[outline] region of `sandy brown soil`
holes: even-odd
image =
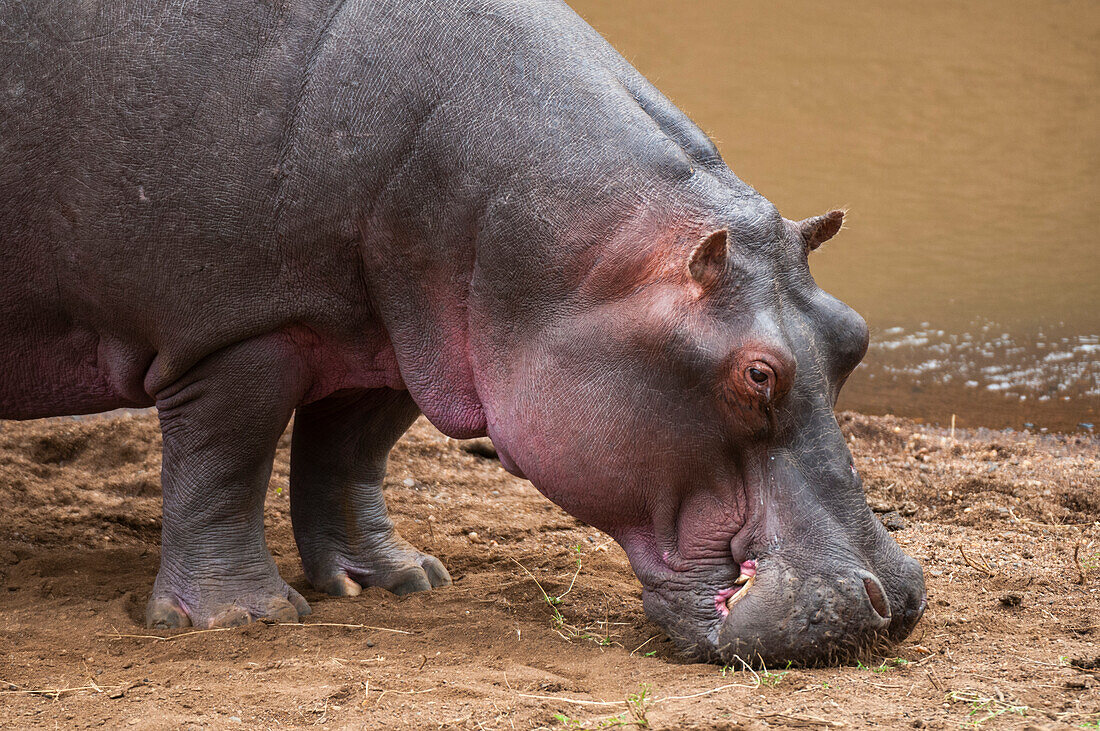
[[[268,727],[518,729],[608,726],[618,719],[657,728],[954,728],[979,722],[983,727],[1098,728],[1100,712],[1100,439],[973,431],[956,435],[892,418],[842,416],[874,507],[926,569],[931,607],[911,638],[887,656],[849,667],[746,672],[683,661],[641,611],[640,590],[621,551],[602,534],[573,520],[489,458],[473,454],[420,421],[395,449],[387,484],[391,509],[405,537],[444,560],[455,578],[454,587],[400,599],[375,588],[354,599],[331,599],[308,589],[297,560],[288,514],[288,438],[281,445],[267,503],[268,541],[284,576],[311,601],[315,613],[303,625],[250,627],[208,632],[148,632],[140,620],[158,561],[160,455],[155,415],[0,424],[0,724],[15,728],[261,728]],[[557,619],[534,579],[552,596],[562,596]],[[644,684],[649,694],[628,707]]]

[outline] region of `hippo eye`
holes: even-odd
[[[755,426],[745,422],[751,428],[763,428],[758,417],[769,414],[772,406],[788,392],[792,384],[795,364],[793,358],[781,348],[767,348],[757,345],[753,347],[742,348],[735,352],[728,375],[722,379],[724,401],[734,409],[733,415],[740,421],[756,418]]]
[[[771,401],[775,394],[776,374],[772,367],[759,360],[755,360],[745,368],[744,374],[751,389],[761,395],[767,401]]]

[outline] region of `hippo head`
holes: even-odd
[[[690,656],[718,662],[815,663],[843,660],[908,635],[924,610],[926,599],[920,564],[904,554],[868,508],[858,473],[833,412],[839,389],[866,352],[869,331],[860,315],[816,286],[808,267],[808,254],[839,231],[844,213],[836,211],[797,223],[782,218],[768,201],[758,198],[724,207],[722,215],[680,217],[677,226],[644,217],[619,227],[599,255],[582,257],[568,295],[549,300],[544,281],[530,285],[529,318],[510,322],[507,336],[483,345],[475,356],[490,434],[507,469],[531,480],[544,494],[574,516],[609,533],[621,544],[642,584],[645,611]],[[570,264],[549,264],[544,279],[567,281]]]

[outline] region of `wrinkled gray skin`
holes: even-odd
[[[146,616],[152,627],[226,626],[263,618],[294,621],[310,608],[279,576],[263,540],[262,505],[277,439],[295,412],[290,500],[295,535],[309,582],[322,591],[347,596],[369,583],[403,593],[449,584],[446,569],[395,534],[380,487],[389,449],[420,412],[451,437],[492,436],[505,465],[577,517],[607,531],[623,545],[643,585],[645,609],[689,653],[714,660],[827,661],[909,633],[924,607],[921,569],[887,536],[869,511],[832,410],[840,385],[865,351],[867,330],[859,316],[815,287],[806,255],[841,226],[839,213],[794,224],[730,172],[707,137],[563,4],[549,0],[442,2],[117,2],[6,3],[0,18],[0,418],[30,418],[155,404],[164,434],[162,561]],[[725,618],[720,598],[755,569],[755,583]]]

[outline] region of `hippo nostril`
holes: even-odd
[[[927,607],[927,594],[923,592],[918,605],[912,616],[912,623],[915,624],[923,615]]]
[[[882,618],[888,620],[891,618],[891,614],[889,602],[881,585],[876,578],[868,576],[863,579],[864,586],[872,607],[875,612]]]

